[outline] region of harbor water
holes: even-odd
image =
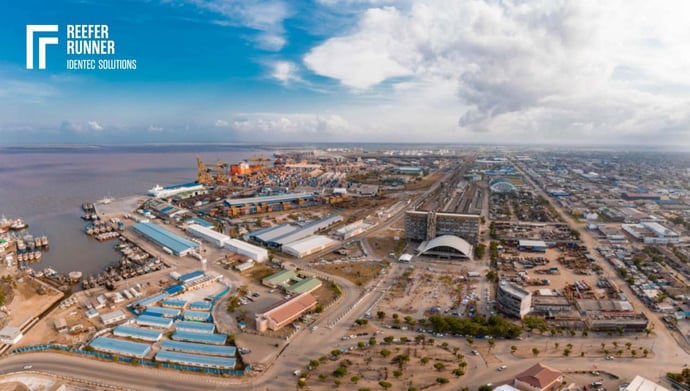
[[[145,195],[148,190],[158,184],[162,186],[192,182],[196,179],[196,156],[209,163],[221,160],[234,163],[260,153],[252,147],[225,145],[173,145],[169,146],[85,147],[0,148],[0,213],[10,218],[21,217],[29,226],[27,231],[34,235],[48,235],[51,247],[43,256],[41,263],[33,265],[34,269],[52,268],[63,273],[78,270],[86,275],[100,273],[106,265],[119,259],[119,253],[114,250],[115,241],[98,242],[84,234],[84,228],[87,223],[80,219],[82,202],[94,202],[105,197],[121,197],[133,195]]]

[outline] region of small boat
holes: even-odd
[[[23,251],[26,250],[26,245],[22,239],[17,239],[16,244],[17,248],[19,251]]]
[[[17,218],[10,226],[11,231],[12,230],[19,231],[27,228],[28,226],[21,218]]]
[[[40,252],[35,252],[35,259],[39,261],[40,261],[42,257],[42,253],[39,251]]]

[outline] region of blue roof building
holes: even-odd
[[[200,367],[223,369],[234,369],[236,364],[236,358],[206,356],[162,350],[155,355],[155,360],[161,362],[167,362]]]
[[[125,326],[117,326],[113,331],[113,335],[121,337],[126,337],[143,340],[150,341],[159,341],[162,337],[162,332],[158,330],[147,329],[135,327]]]
[[[188,321],[181,321],[176,324],[175,329],[178,331],[187,332],[200,333],[213,334],[215,330],[215,325],[212,323],[207,323]]]
[[[194,342],[211,344],[220,345],[224,345],[227,338],[227,334],[210,334],[200,333],[181,331],[177,331],[172,335],[172,339],[176,340]]]
[[[189,308],[192,310],[199,310],[208,311],[211,309],[212,305],[210,302],[206,301],[199,301],[191,303]]]
[[[179,316],[181,312],[179,309],[172,308],[156,307],[148,307],[144,313],[145,315],[158,316],[173,318]]]
[[[151,348],[149,344],[126,341],[113,338],[99,336],[95,338],[89,345],[96,350],[104,352],[133,357],[142,358],[148,354]]]
[[[135,308],[140,306],[145,308],[151,306],[168,297],[168,293],[162,293],[160,294],[144,298],[132,303],[131,307]]]
[[[190,281],[194,281],[192,280],[198,279],[204,276],[204,272],[200,270],[195,271],[184,274],[179,277],[179,280],[184,283]]]
[[[161,343],[161,349],[166,350],[185,352],[202,354],[231,357],[236,355],[236,347],[232,346],[225,346],[211,345],[195,343],[175,341],[166,340]]]
[[[153,327],[162,328],[168,328],[172,326],[173,320],[169,318],[165,318],[158,316],[145,315],[141,315],[135,318],[135,323],[138,325]]]
[[[157,244],[165,249],[169,249],[174,254],[180,256],[185,256],[200,246],[191,240],[186,239],[152,223],[138,223],[132,226],[135,231],[149,240]]]
[[[162,307],[175,308],[182,309],[186,306],[187,302],[183,300],[173,299],[167,299],[162,302]]]
[[[200,321],[204,322],[210,320],[211,318],[210,312],[204,311],[195,311],[189,310],[184,313],[184,320]]]

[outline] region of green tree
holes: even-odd
[[[442,363],[440,362],[438,362],[434,364],[434,368],[439,372],[445,369],[445,365]]]
[[[320,364],[321,363],[317,360],[310,360],[309,363],[309,367],[313,369],[318,368]]]
[[[452,371],[453,375],[457,376],[458,377],[463,376],[465,374],[463,370],[458,368],[459,369],[455,369]]]
[[[402,376],[403,372],[399,370],[395,370],[394,372],[393,370],[393,376],[396,378],[398,378]]]
[[[537,357],[539,355],[540,351],[539,349],[535,347],[536,348],[532,348],[532,353],[534,357]]]
[[[509,348],[511,349],[511,353],[515,353],[517,350],[518,349],[517,346],[513,345]]]
[[[332,375],[337,378],[341,378],[345,376],[347,373],[348,372],[347,367],[343,366],[340,366],[340,367],[333,371]]]
[[[360,377],[356,375],[354,377],[353,375],[350,379],[351,382],[357,384],[360,379]]]
[[[566,348],[565,350],[564,348],[563,355],[567,357],[570,355],[571,351],[571,349]]]
[[[430,358],[428,357],[423,357],[420,359],[420,363],[423,365],[426,365],[430,360]]]
[[[376,339],[373,337],[372,336],[369,340],[369,345],[372,346],[376,345]]]
[[[392,384],[390,382],[384,381],[379,381],[379,383],[378,383],[383,389],[387,389],[392,387]]]
[[[386,315],[387,314],[383,311],[378,311],[376,315],[378,320],[382,321],[383,320],[385,319]]]
[[[480,386],[478,389],[478,391],[492,391],[492,390],[491,386],[485,384],[485,385]]]
[[[389,356],[390,356],[391,353],[392,352],[386,349],[384,349],[380,351],[380,355],[384,357],[385,358]]]
[[[436,380],[437,383],[441,384],[445,384],[449,383],[449,379],[442,377],[438,377]]]
[[[299,388],[303,388],[307,386],[307,384],[305,380],[304,379],[300,379],[297,381],[297,385]]]

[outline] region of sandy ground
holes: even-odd
[[[16,374],[4,376],[0,379],[0,391],[16,391],[22,390],[39,391],[46,391],[56,389],[56,381],[50,377],[38,375]]]
[[[28,320],[39,315],[53,304],[62,298],[63,294],[59,291],[30,277],[23,277],[23,282],[17,282],[17,287],[15,290],[15,296],[12,302],[7,306],[10,313],[9,325],[18,327]],[[39,294],[38,289],[43,286],[45,294]]]
[[[422,389],[426,386],[436,384],[436,379],[440,377],[446,378],[452,382],[457,382],[456,377],[451,371],[457,368],[460,361],[453,353],[452,346],[446,350],[438,346],[424,346],[412,343],[405,345],[392,344],[388,345],[378,344],[372,347],[350,351],[339,356],[337,360],[328,359],[320,363],[319,367],[309,372],[306,381],[310,390],[330,390],[336,385],[336,381],[341,381],[341,389],[354,389],[365,387],[372,389],[381,389],[379,381],[391,382],[393,390],[402,390],[412,386]],[[399,355],[409,355],[409,362],[401,367],[392,360]],[[347,366],[347,374],[339,378],[332,373],[340,366]],[[438,363],[442,364],[444,368],[438,370],[433,367]],[[380,353],[386,350],[390,353],[386,358]],[[422,358],[428,358],[426,365],[421,363]],[[395,377],[397,370],[403,373],[399,377]],[[356,375],[360,380],[352,378]]]

